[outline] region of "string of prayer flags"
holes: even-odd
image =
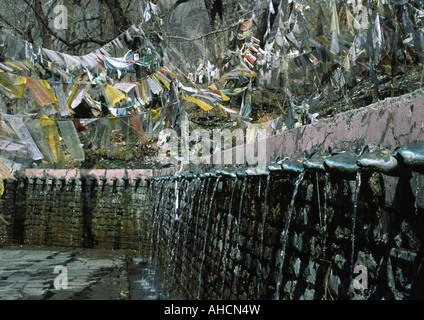
[[[244,57],[244,61],[248,64],[251,69],[253,69],[253,65],[257,59],[256,56],[258,52],[260,43],[260,41],[251,31],[250,38],[250,43],[248,43],[246,52]]]

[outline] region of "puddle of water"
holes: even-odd
[[[128,265],[128,272],[130,287],[130,300],[181,300],[175,292],[175,287],[172,287],[172,280],[164,278],[164,271],[163,267],[157,264],[145,262],[144,260],[133,259],[133,262]]]

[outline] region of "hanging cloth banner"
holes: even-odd
[[[1,112],[0,114],[0,138],[4,138],[5,136],[4,130],[3,129],[1,117]]]
[[[61,135],[67,147],[73,158],[77,162],[85,162],[85,156],[84,151],[80,142],[76,129],[72,120],[70,119],[60,119],[57,123],[61,133]]]
[[[53,91],[50,85],[47,81],[43,79],[39,79],[39,81],[44,88],[47,92],[53,101],[53,103],[57,109],[59,111],[60,111],[58,107],[57,108],[58,100]]]
[[[244,100],[243,100],[241,108],[240,113],[243,117],[248,117],[250,114],[252,109],[251,106],[251,87],[252,85],[250,81],[247,91],[245,93]]]
[[[169,91],[170,89],[170,81],[169,83],[168,79],[158,72],[153,74],[155,75],[153,76],[156,76],[165,86]]]
[[[108,84],[105,84],[105,89],[107,94],[110,98],[112,102],[112,104],[115,104],[121,101],[121,100],[125,99],[125,94],[121,91]]]
[[[130,118],[130,122],[134,130],[138,136],[140,140],[139,140],[142,146],[145,147],[148,141],[148,140],[144,131],[144,129],[142,125],[142,122],[139,115],[138,114],[134,114],[129,116]]]
[[[43,159],[43,156],[36,144],[31,135],[20,116],[8,115],[2,115],[5,119],[13,129],[23,145],[27,146],[28,149],[31,155],[33,160],[39,160]]]
[[[80,104],[85,97],[88,91],[91,87],[90,85],[78,85],[74,94],[74,90],[71,95],[72,96],[73,95],[72,101],[71,104],[71,108],[74,109]]]
[[[48,142],[40,120],[41,119],[34,119],[30,118],[25,121],[25,125],[30,133],[42,154],[44,158],[44,162],[49,163],[54,163],[56,160],[51,148]]]
[[[8,97],[12,99],[23,98],[26,85],[27,78],[6,73],[0,73],[0,90],[5,93]]]
[[[44,88],[42,85],[41,85],[35,80],[29,77],[26,77],[27,81],[26,80],[26,84],[28,88],[31,92],[34,99],[40,106],[44,106],[52,104],[54,104],[54,100],[52,98]]]
[[[153,94],[158,94],[163,91],[163,88],[157,80],[152,76],[147,76],[146,79],[148,86],[150,90]]]
[[[40,118],[40,119],[45,135],[53,153],[55,157],[55,161],[58,163],[62,162],[61,161],[60,145],[59,140],[60,137],[59,134],[57,127],[56,119],[51,119],[46,116],[44,116]]]
[[[94,149],[110,149],[111,145],[111,136],[112,128],[110,123],[109,118],[99,118],[97,122],[96,123],[96,127],[94,139],[94,146],[93,144]]]
[[[69,109],[72,109],[73,102],[74,100],[79,87],[79,84],[75,84],[70,95],[67,100],[67,104]]]
[[[129,116],[122,116],[120,117],[119,118],[119,125],[124,136],[124,138],[127,151],[128,150],[135,146],[139,140],[139,137],[135,132],[131,124]]]
[[[57,99],[58,101],[57,106],[59,110],[62,117],[70,116],[71,115],[71,111],[68,106],[67,100],[62,83],[50,83],[50,85],[53,91],[54,95]]]
[[[183,98],[186,99],[184,100],[195,103],[196,104],[201,108],[206,111],[209,111],[213,109],[213,106],[210,105],[199,99],[194,98],[189,96]]]
[[[141,90],[140,94],[144,104],[146,105],[149,101],[149,95],[147,87],[145,78],[142,78],[141,81]]]
[[[132,89],[137,87],[137,84],[133,83],[116,83],[114,86],[114,88],[124,92],[127,93],[129,93]]]
[[[208,87],[214,91],[212,92],[214,92],[220,95],[221,96],[223,101],[227,101],[231,99],[220,90],[215,87],[216,86],[211,85]]]

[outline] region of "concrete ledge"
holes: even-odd
[[[412,93],[397,98],[387,99],[357,110],[352,110],[344,113],[338,114],[332,118],[320,120],[317,124],[299,127],[271,137],[267,139],[267,161],[270,162],[278,156],[282,157],[297,158],[305,153],[322,152],[330,148],[336,152],[354,150],[359,146],[363,147],[367,145],[372,149],[380,146],[393,149],[418,141],[424,141],[424,90],[420,89]]]

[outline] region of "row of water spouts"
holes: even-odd
[[[209,206],[203,205],[206,220],[198,282],[197,298],[201,298],[201,277],[205,258],[209,218],[218,184],[221,178],[244,179],[241,188],[240,201],[236,231],[235,252],[239,252],[240,225],[242,217],[243,199],[248,177],[253,176],[266,176],[266,184],[264,196],[264,210],[260,240],[260,257],[257,272],[257,297],[261,290],[262,260],[264,241],[264,231],[265,221],[268,210],[268,200],[270,187],[274,175],[287,173],[297,175],[283,230],[281,234],[281,249],[278,264],[278,274],[275,292],[272,299],[279,300],[283,273],[283,265],[285,260],[289,229],[297,193],[307,171],[315,172],[317,184],[319,172],[325,173],[325,182],[323,212],[319,203],[319,220],[322,226],[323,234],[323,248],[326,248],[327,210],[327,196],[326,192],[330,174],[334,174],[349,180],[356,180],[352,213],[350,272],[352,282],[355,242],[355,232],[358,198],[361,186],[361,172],[366,171],[376,171],[386,175],[399,176],[403,170],[417,171],[417,176],[422,170],[424,163],[424,143],[415,143],[392,151],[385,149],[379,149],[371,152],[365,149],[362,153],[344,152],[333,154],[318,154],[308,158],[287,159],[268,165],[266,169],[248,168],[244,170],[232,171],[227,169],[198,173],[192,172],[148,179],[148,185],[154,186],[155,202],[153,208],[153,219],[152,258],[154,247],[157,251],[159,246],[161,222],[163,223],[163,212],[158,212],[162,202],[169,196],[171,184],[166,181],[175,182],[175,203],[173,215],[176,219],[171,219],[171,223],[181,218],[185,211],[179,209],[181,199],[180,194],[181,188],[187,180],[195,179],[195,184],[189,184],[191,198],[188,212],[187,225],[193,220],[193,206],[196,194],[200,194],[198,208],[200,208],[201,202],[205,189],[205,181],[208,181],[206,189],[207,190],[212,177],[215,181],[209,202]],[[174,239],[168,234],[168,257],[175,258],[175,247],[170,242],[178,243],[180,235],[180,225],[179,223],[177,237]],[[184,273],[188,226],[186,225],[184,236],[182,267]],[[236,184],[234,183],[230,197],[228,217],[232,217],[232,205]],[[240,260],[234,269],[235,278],[240,277]],[[221,289],[221,298],[224,297],[225,278],[226,272],[224,272]],[[229,255],[224,246],[223,263],[225,267]],[[230,221],[228,221],[224,241],[228,240]],[[420,190],[417,177],[415,195],[417,199]],[[197,231],[199,212],[197,209],[195,225]],[[185,199],[187,190],[183,189],[183,198]],[[416,202],[416,214],[418,207]],[[318,202],[320,200],[318,191]],[[325,260],[325,249],[323,253]]]

